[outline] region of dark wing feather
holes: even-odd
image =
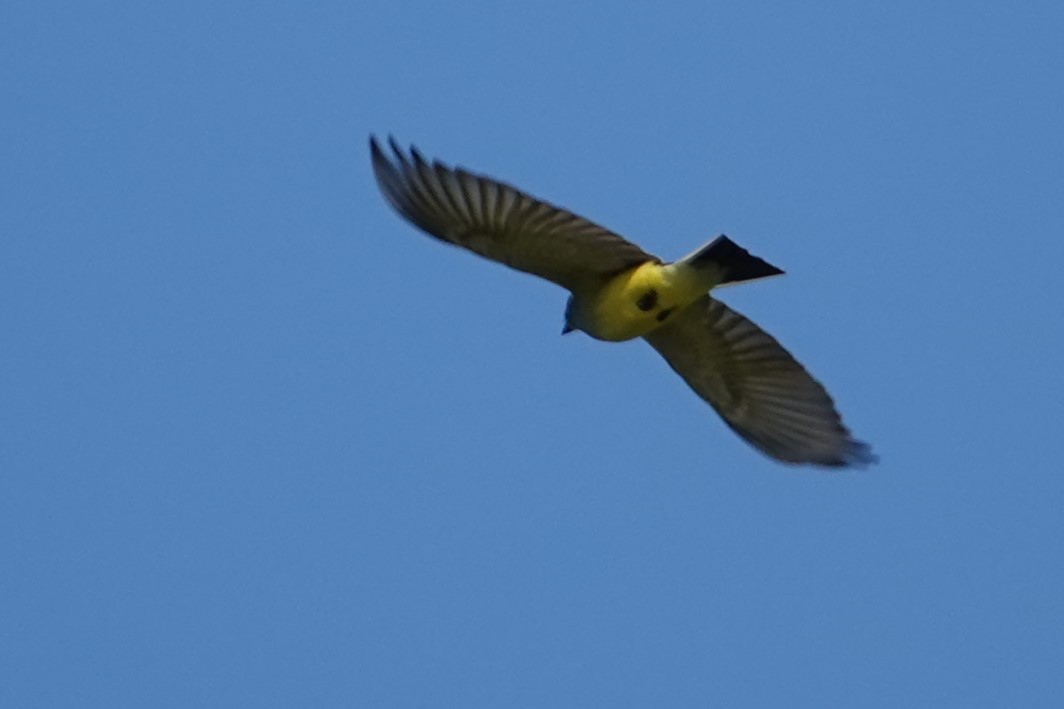
[[[851,437],[825,388],[773,338],[749,320],[707,295],[680,313],[667,324],[644,337],[701,398],[708,402],[741,437],[771,457],[790,463],[808,463],[826,466],[863,466],[877,461],[868,445]]]
[[[392,159],[386,156],[372,136],[370,145],[375,176],[383,195],[399,214],[430,235],[516,269],[542,277],[571,290],[590,279],[612,275],[655,258],[622,237],[570,212],[534,198],[507,184],[457,168],[450,168],[437,161],[430,164],[413,147],[408,155],[391,139]]]

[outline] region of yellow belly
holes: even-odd
[[[698,270],[682,264],[664,264],[648,262],[615,276],[602,288],[588,296],[585,305],[588,322],[587,333],[599,339],[613,341],[623,341],[644,335],[659,327],[719,282],[719,275]],[[647,307],[651,292],[653,303]]]

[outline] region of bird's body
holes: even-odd
[[[579,329],[597,339],[608,341],[623,341],[643,336],[660,326],[670,317],[690,304],[717,284],[720,278],[709,271],[700,271],[682,264],[663,264],[649,261],[610,278],[604,286],[574,293],[570,313],[570,323],[579,324]]]
[[[783,272],[751,255],[722,235],[684,258],[672,263],[665,263],[652,259],[597,283],[590,282],[574,289],[567,313],[567,326],[604,341],[622,341],[645,336],[662,326],[713,288],[726,282],[772,276]],[[736,266],[745,267],[745,272],[733,273]]]
[[[431,236],[520,270],[544,277],[570,291],[563,332],[579,330],[601,341],[621,341],[643,337],[698,394],[713,407],[739,435],[766,454],[781,461],[832,466],[863,465],[875,460],[867,445],[850,437],[825,389],[770,335],[707,294],[719,285],[776,275],[783,272],[721,236],[680,260],[667,264],[624,238],[570,212],[534,198],[502,182],[436,162],[428,164],[415,149],[407,155],[392,141],[393,160],[389,160],[372,137],[370,143],[375,175],[385,197],[400,214]]]

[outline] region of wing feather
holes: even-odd
[[[393,139],[390,143],[393,157],[385,156],[375,138],[370,138],[370,146],[375,176],[383,195],[399,214],[430,235],[516,269],[542,277],[572,290],[591,279],[607,277],[656,258],[622,237],[577,215],[526,194],[507,184],[438,162],[429,163],[414,147],[405,153]]]
[[[667,324],[644,337],[696,393],[716,410],[730,427],[751,444],[769,456],[788,463],[808,463],[834,467],[867,465],[877,460],[868,445],[853,438],[841,419],[829,394],[777,341],[746,318],[706,295],[677,315]]]

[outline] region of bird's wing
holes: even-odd
[[[828,393],[777,341],[749,320],[707,295],[676,315],[673,320],[644,337],[700,397],[710,404],[741,437],[769,456],[788,463],[808,463],[834,467],[871,464],[876,460],[868,445],[854,439],[844,425]]]
[[[622,237],[576,215],[530,196],[506,184],[459,169],[453,169],[437,161],[430,164],[413,148],[406,155],[392,139],[390,143],[394,160],[385,155],[375,138],[370,138],[373,170],[382,193],[399,214],[430,235],[516,269],[539,276],[572,290],[590,279],[613,275],[642,263],[658,260]]]

